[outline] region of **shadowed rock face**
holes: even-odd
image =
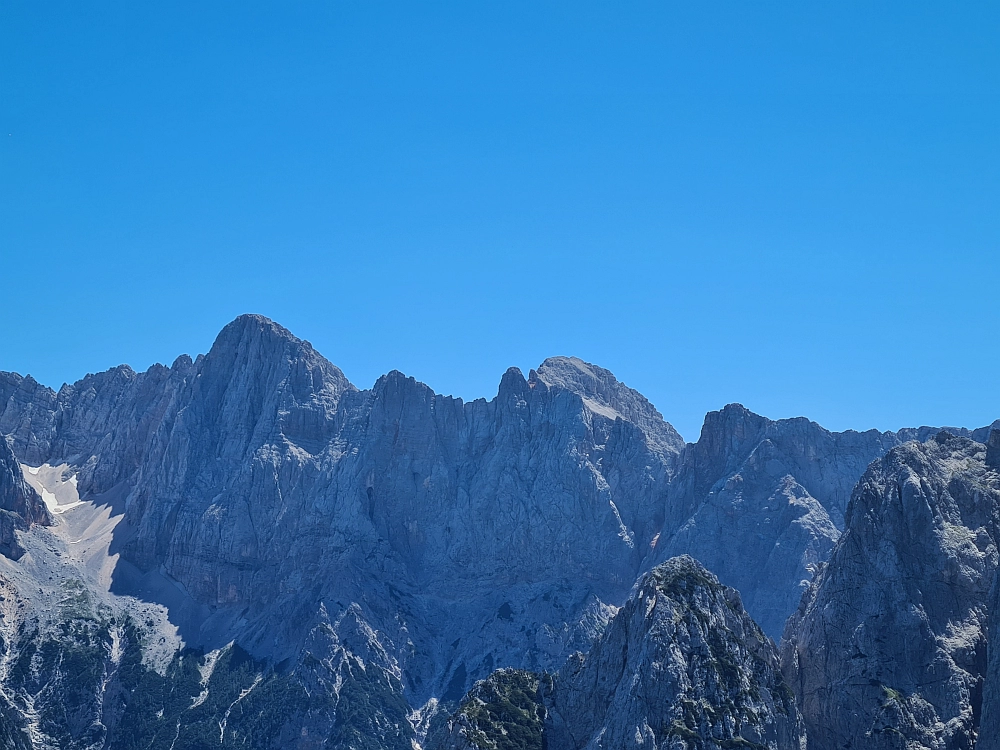
[[[911,747],[972,748],[980,726],[991,588],[996,570],[1000,484],[997,473],[986,466],[984,445],[943,433],[925,444],[907,443],[873,464],[859,483],[848,510],[846,528],[825,568],[802,601],[799,611],[789,622],[782,650],[784,673],[797,694],[808,732],[810,749]]]
[[[980,750],[1000,750],[1000,625],[1000,576],[995,576],[992,590],[989,600],[990,623],[987,646],[987,665],[984,683],[982,719],[977,746]],[[986,466],[994,472],[996,481],[1000,484],[1000,427],[995,427],[989,433],[986,457]]]
[[[989,468],[1000,471],[1000,429],[993,429],[990,433],[987,446],[986,463]]]
[[[0,435],[0,554],[14,560],[19,560],[25,552],[15,534],[15,530],[26,530],[33,524],[47,525],[51,523],[51,518],[42,500],[34,490],[24,481],[19,464],[6,440]]]
[[[42,498],[25,482],[18,462],[6,440],[0,437],[0,510],[11,512],[20,517],[26,528],[33,524],[50,525],[52,520]]]

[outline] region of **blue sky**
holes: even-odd
[[[935,424],[979,426],[1000,417],[1000,5],[993,3],[417,3],[43,3],[9,0],[0,7],[0,365],[54,386],[126,361],[137,369],[207,350],[219,328],[241,312],[262,312],[309,340],[362,388],[393,367],[457,397],[492,397],[506,367],[530,368],[549,355],[573,354],[606,367],[648,396],[689,440],[696,439],[705,412],[736,400],[769,417],[808,416],[833,429]]]

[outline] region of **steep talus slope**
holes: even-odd
[[[810,750],[906,748],[919,747],[935,750],[972,748],[979,728],[990,608],[989,594],[997,567],[998,511],[1000,507],[1000,475],[985,464],[986,450],[982,444],[943,432],[926,444],[911,442],[894,449],[865,473],[850,502],[843,536],[789,624],[782,648],[783,669],[798,698],[807,727]]]
[[[442,750],[540,748],[555,750],[654,748],[713,750],[740,747],[774,750],[800,750],[803,736],[792,694],[781,678],[776,648],[742,608],[738,592],[723,585],[691,557],[673,558],[645,575],[603,635],[587,655],[576,654],[555,675],[539,675],[503,669],[475,687],[431,744]]]
[[[679,470],[669,489],[668,514],[652,558],[659,561],[678,554],[690,554],[702,562],[726,584],[739,589],[747,609],[773,639],[779,640],[786,619],[793,613],[818,564],[826,560],[843,527],[844,512],[854,485],[873,460],[907,439],[925,439],[938,431],[926,428],[893,432],[831,432],[804,418],[771,421],[735,404],[707,415],[699,441],[684,451]]]

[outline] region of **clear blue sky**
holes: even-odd
[[[308,339],[362,388],[393,367],[457,397],[492,397],[507,366],[534,367],[546,356],[569,353],[602,365],[647,395],[690,441],[696,438],[705,412],[736,400],[769,417],[806,415],[833,429],[933,424],[980,426],[1000,416],[1000,5],[991,2],[719,3],[102,3],[7,0],[0,7],[0,367],[30,374],[53,387],[125,361],[137,369],[207,350],[219,329],[239,313],[259,311]]]

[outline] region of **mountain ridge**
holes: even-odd
[[[586,652],[602,637],[628,599],[637,579],[667,559],[692,554],[726,585],[740,590],[741,602],[773,641],[841,537],[848,496],[871,462],[907,440],[936,435],[936,429],[832,433],[806,418],[772,421],[735,404],[708,415],[697,443],[685,443],[650,402],[605,370],[573,357],[549,357],[527,376],[511,367],[503,374],[494,398],[468,401],[435,393],[430,387],[395,370],[361,391],[307,342],[262,316],[240,316],[221,331],[209,352],[142,371],[120,366],[53,391],[12,373],[0,373],[0,433],[7,435],[26,478],[57,500],[52,528],[12,531],[27,552],[20,563],[0,560],[0,575],[24,595],[22,610],[37,613],[38,640],[30,636],[31,616],[10,619],[3,641],[12,645],[7,660],[27,659],[32,671],[48,668],[36,657],[23,656],[46,642],[46,628],[82,628],[110,650],[114,633],[157,669],[184,671],[183,649],[198,649],[197,670],[208,670],[215,658],[236,670],[226,680],[291,691],[306,690],[319,701],[299,728],[311,742],[359,736],[377,724],[386,742],[420,742],[432,718],[454,705],[476,681],[502,668],[555,672],[574,652]],[[95,603],[85,618],[66,623],[44,614],[68,596],[59,586],[72,577]],[[164,710],[143,732],[199,732],[205,717]],[[10,684],[24,707],[42,700],[29,680]],[[352,701],[376,701],[369,713],[347,710]]]

